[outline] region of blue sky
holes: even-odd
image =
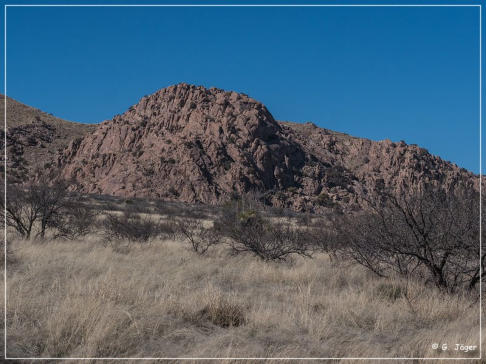
[[[9,8],[7,14],[7,95],[68,120],[91,123],[102,121],[124,111],[143,96],[175,83],[183,82],[244,92],[265,104],[276,119],[302,122],[311,121],[320,126],[375,140],[388,139],[418,144],[431,152],[472,171],[479,173],[479,11],[477,7],[428,7],[392,8],[388,7],[258,8]]]

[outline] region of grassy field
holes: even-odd
[[[296,257],[289,262],[280,263],[264,262],[248,254],[232,256],[226,246],[217,246],[204,256],[192,252],[186,242],[175,240],[158,240],[146,245],[133,244],[127,250],[104,246],[94,234],[81,241],[54,241],[43,243],[33,241],[11,240],[10,246],[12,253],[8,267],[7,356],[12,357],[434,357],[478,357],[478,349],[466,352],[454,350],[456,344],[478,345],[478,326],[479,302],[464,295],[448,295],[418,283],[408,283],[399,279],[380,279],[358,266],[333,262],[323,253],[311,259]],[[433,350],[432,343],[448,343],[449,351]]]

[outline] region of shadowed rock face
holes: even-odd
[[[209,89],[185,84],[177,84],[143,98],[126,112],[100,124],[96,129],[81,137],[73,138],[68,146],[58,155],[57,164],[65,178],[76,178],[82,192],[108,194],[130,197],[148,197],[214,204],[226,200],[232,194],[258,190],[265,202],[274,206],[287,207],[300,211],[322,212],[337,206],[346,209],[359,209],[364,199],[377,199],[385,188],[400,194],[419,189],[426,185],[438,186],[449,189],[477,188],[478,177],[469,172],[428,153],[425,149],[402,142],[396,143],[387,140],[376,142],[320,128],[310,123],[277,122],[263,104],[245,95],[213,88]]]
[[[7,97],[7,136],[7,173],[9,181],[21,181],[32,177],[32,172],[38,168],[46,168],[58,159],[58,151],[64,149],[71,140],[82,137],[87,133],[94,130],[96,126],[72,122],[57,118],[42,111],[23,104]],[[4,116],[5,108],[5,96],[0,94],[0,115]],[[5,135],[2,127],[2,133],[0,137],[0,149],[4,148]],[[1,152],[2,169],[3,171],[4,156]]]

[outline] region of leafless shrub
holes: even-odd
[[[232,205],[227,206],[225,211],[218,222],[216,222],[215,227],[221,234],[230,238],[230,245],[234,253],[250,252],[257,256],[261,259],[266,261],[275,260],[286,260],[290,255],[295,254],[303,256],[310,257],[312,250],[309,235],[303,231],[293,227],[288,224],[273,224],[268,219],[264,219],[258,211],[253,209],[244,209],[243,204],[237,202]]]
[[[24,190],[19,185],[12,185],[7,188],[8,194],[7,203],[5,206],[3,195],[0,200],[2,217],[6,219],[7,226],[14,229],[24,238],[30,238],[34,225],[40,214],[40,207],[38,204],[38,200],[34,198],[34,193],[33,189]]]
[[[102,222],[102,227],[104,231],[105,240],[110,242],[115,241],[123,241],[144,243],[160,235],[172,233],[172,228],[168,225],[157,222],[148,217],[143,217],[138,214],[133,213],[129,211],[126,211],[120,215],[110,213],[106,215]]]
[[[311,226],[306,228],[305,233],[307,234],[310,245],[313,250],[320,252],[328,253],[335,257],[335,253],[338,248],[338,241],[335,232],[326,226]]]
[[[473,289],[479,280],[480,270],[479,263],[479,197],[477,193],[470,191],[455,194],[442,191],[426,190],[419,194],[398,197],[389,193],[381,202],[369,202],[371,211],[351,218],[342,215],[337,225],[338,236],[343,247],[341,253],[369,269],[380,276],[389,276],[393,271],[408,277],[414,276],[433,283],[439,288],[450,291],[466,286]]]
[[[40,207],[40,230],[38,234],[41,238],[44,238],[48,227],[58,227],[56,222],[62,219],[61,217],[65,210],[69,202],[68,191],[69,184],[65,181],[60,179],[56,180],[51,184],[48,184],[46,178],[42,178],[39,182],[36,188],[36,198],[38,199],[38,203]]]
[[[61,220],[56,222],[58,232],[57,236],[72,240],[80,237],[85,236],[94,231],[97,224],[96,220],[99,212],[87,206],[80,204],[71,202],[69,207],[65,212]]]
[[[24,238],[29,239],[37,224],[38,228],[37,236],[44,238],[47,228],[54,226],[60,221],[64,210],[68,202],[68,183],[60,179],[56,179],[52,182],[48,183],[47,178],[41,178],[38,182],[21,185],[12,184],[7,187],[7,202],[5,207],[4,198],[0,199],[0,206],[2,215],[6,213],[6,221],[8,226],[14,229]]]
[[[194,251],[200,254],[205,254],[210,247],[219,244],[221,238],[219,234],[212,228],[206,229],[200,220],[188,219],[184,219],[177,221],[176,226],[177,231],[190,243],[193,250]]]

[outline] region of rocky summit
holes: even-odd
[[[298,184],[300,171],[305,164],[306,153],[272,116],[264,105],[245,95],[213,88],[209,89],[180,83],[143,98],[126,112],[100,124],[97,130],[81,140],[73,141],[64,153],[59,164],[65,176],[80,181],[84,192],[109,194],[138,197],[143,196],[177,199],[188,202],[215,203],[231,192],[242,193],[250,190],[271,191],[283,191]]]
[[[419,189],[426,185],[450,189],[461,188],[477,188],[478,176],[430,154],[423,148],[401,142],[395,143],[388,140],[376,142],[317,127],[311,123],[302,124],[276,121],[264,105],[244,94],[182,83],[158,91],[143,98],[124,113],[99,124],[96,129],[81,133],[59,152],[56,164],[64,177],[75,179],[81,192],[131,197],[144,197],[214,204],[251,191],[256,192],[265,203],[273,206],[291,208],[298,211],[320,212],[336,207],[347,209],[359,208],[363,200],[377,197],[385,189],[398,193]]]

